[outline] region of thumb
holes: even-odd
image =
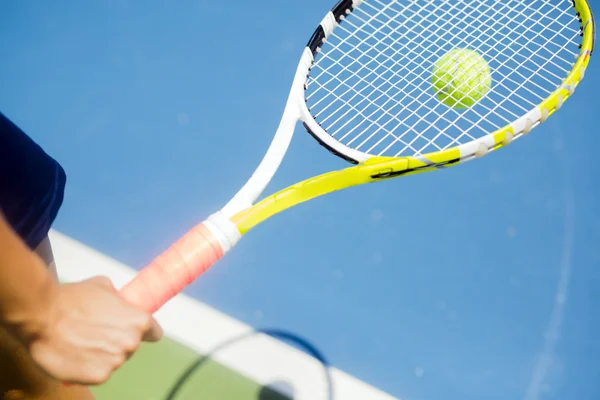
[[[161,339],[162,339],[164,333],[162,329],[158,323],[154,318],[152,318],[151,323],[148,329],[144,334],[142,340],[146,342],[157,342]]]
[[[108,278],[104,276],[97,276],[88,280],[88,282],[92,283],[108,288],[115,290],[116,290],[111,280]]]

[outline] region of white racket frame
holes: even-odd
[[[241,237],[236,227],[230,220],[232,216],[251,207],[261,195],[277,171],[290,146],[297,123],[301,120],[309,132],[325,147],[333,153],[355,164],[361,164],[375,156],[347,147],[329,135],[313,118],[305,100],[306,85],[310,70],[321,45],[346,17],[366,0],[341,0],[323,19],[301,56],[282,117],[276,133],[264,157],[248,181],[223,208],[208,219],[209,228],[219,237],[225,251],[229,250]],[[496,149],[497,145],[493,131],[487,135],[456,147],[460,152],[460,163],[468,161],[488,154]],[[505,144],[512,142],[538,126],[548,117],[548,110],[536,107],[511,124],[513,134],[506,138]],[[570,97],[576,89],[576,83],[556,89],[566,93],[561,99]],[[415,156],[421,161],[429,165],[435,164],[423,156]],[[583,80],[585,68],[578,72]]]

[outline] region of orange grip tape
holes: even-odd
[[[202,223],[195,227],[146,267],[131,281],[121,289],[120,293],[130,303],[149,313],[154,313],[212,266],[216,261],[223,257],[223,248],[214,234]]]

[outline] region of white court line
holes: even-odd
[[[323,368],[317,360],[289,345],[266,335],[259,334],[214,354],[213,359],[262,385],[267,385],[282,380],[290,383],[294,389],[294,400],[327,400],[327,388]],[[221,312],[186,295],[178,295],[155,315],[168,337],[202,354],[207,354],[223,343],[252,331],[251,327]],[[80,281],[94,276],[101,275],[109,277],[118,289],[134,276],[135,270],[120,263],[56,231],[51,231],[50,235],[60,279],[66,282]],[[335,400],[397,400],[397,399],[333,367],[330,373],[333,381]]]

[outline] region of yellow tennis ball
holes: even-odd
[[[471,107],[486,96],[491,87],[492,81],[490,68],[484,57],[477,52],[472,50],[459,48],[451,51],[444,55],[434,64],[432,78],[432,82],[435,93],[438,99],[447,106],[455,108],[466,108]]]

